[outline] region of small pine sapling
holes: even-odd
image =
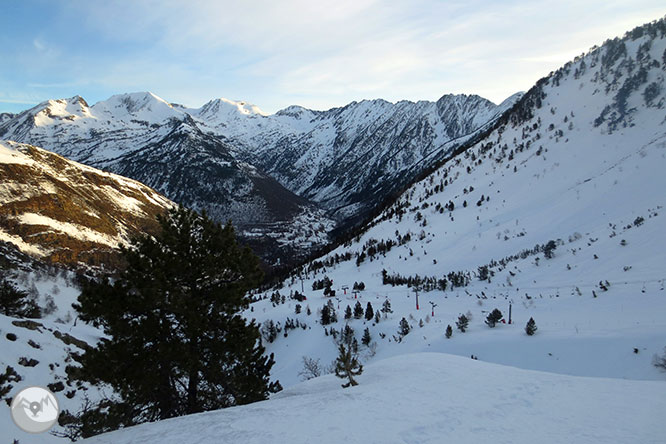
[[[405,336],[410,333],[411,328],[409,325],[408,321],[403,317],[400,322],[399,325],[399,335],[401,336]]]
[[[535,322],[533,318],[531,317],[527,323],[525,329],[525,331],[528,336],[532,336],[537,330],[538,329]]]
[[[357,301],[354,307],[353,312],[354,318],[359,319],[363,316],[364,312],[363,308],[359,301]]]
[[[354,354],[351,346],[345,347],[342,343],[339,346],[339,354],[335,362],[335,375],[342,379],[348,379],[348,382],[341,386],[345,388],[358,385],[358,383],[353,377],[362,374],[363,366],[359,362],[355,354]]]
[[[446,329],[445,334],[446,338],[449,339],[451,338],[453,331],[451,325],[449,324]]]
[[[374,317],[374,310],[371,303],[369,302],[368,302],[366,307],[365,314],[365,318],[367,321],[371,321]]]
[[[459,316],[457,322],[456,320],[456,325],[459,330],[464,333],[466,330],[468,326],[469,320],[464,314]]]
[[[500,310],[498,309],[494,309],[487,317],[485,322],[490,328],[494,328],[497,322],[501,320],[503,316]]]
[[[369,330],[369,328],[365,328],[362,338],[362,344],[368,347],[372,339]]]

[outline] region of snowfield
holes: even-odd
[[[359,379],[359,386],[342,390],[339,379],[330,375],[299,384],[276,395],[268,401],[143,425],[98,436],[81,442],[91,444],[179,444],[183,443],[214,444],[318,443],[322,444],[417,443],[538,443],[542,444],[569,443],[663,443],[664,426],[662,413],[666,407],[666,383],[565,376],[506,367],[438,353],[417,353],[383,360],[367,367]]]

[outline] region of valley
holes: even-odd
[[[194,432],[198,442],[436,442],[449,441],[658,443],[663,439],[664,371],[657,364],[666,354],[666,238],[664,228],[666,148],[666,20],[662,18],[592,48],[500,105],[470,95],[446,95],[436,102],[364,101],[322,112],[293,106],[269,116],[243,101],[213,100],[197,110],[171,104],[149,93],[122,94],[89,107],[82,98],[50,101],[19,114],[0,118],[0,137],[20,142],[1,142],[0,163],[8,178],[0,187],[3,200],[2,276],[26,291],[46,312],[38,325],[0,315],[1,364],[20,370],[22,384],[61,383],[67,410],[110,393],[110,386],[75,385],[63,372],[74,347],[84,348],[105,337],[102,330],[78,320],[72,305],[80,291],[76,273],[91,275],[82,265],[92,254],[77,251],[69,263],[45,250],[44,240],[66,235],[95,250],[122,242],[131,231],[149,231],[139,223],[176,203],[207,211],[214,220],[233,219],[241,241],[274,251],[262,257],[269,264],[289,265],[283,279],[270,280],[249,291],[242,319],[256,322],[266,353],[276,360],[269,375],[285,389],[263,401],[137,425],[86,439],[90,443],[190,442]],[[104,243],[87,228],[71,229],[73,224],[39,203],[21,206],[23,202],[61,194],[70,189],[82,221],[93,210],[118,236]],[[364,367],[356,386],[342,389],[334,373],[340,347],[352,350]],[[23,442],[63,443],[62,437],[16,433],[1,438]],[[142,211],[129,211],[135,220],[115,209],[95,209],[94,202],[129,202]],[[34,366],[20,364],[26,356],[39,355]],[[18,171],[28,166],[40,169],[42,176]],[[65,334],[81,340],[62,345]],[[332,229],[342,233],[330,244]],[[10,431],[9,415],[0,426]],[[525,331],[531,318],[537,330]],[[304,259],[322,246],[321,255]]]

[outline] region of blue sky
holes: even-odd
[[[462,1],[410,0],[326,0],[178,1],[166,0],[108,1],[58,1],[25,0],[3,2],[0,18],[0,111],[18,112],[46,99],[81,95],[91,104],[122,92],[151,91],[166,100],[197,108],[212,98],[222,97],[250,102],[271,113],[292,104],[323,110],[355,100],[382,98],[389,100],[435,100],[446,93],[476,93],[497,103],[516,91],[529,89],[535,81],[596,44],[666,14],[663,0],[543,1],[466,0]]]

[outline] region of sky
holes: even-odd
[[[253,103],[269,114],[293,104],[323,110],[364,99],[409,100],[435,100],[447,93],[477,94],[497,103],[516,92],[528,90],[537,80],[592,47],[644,23],[663,17],[666,13],[663,1],[643,0],[446,0],[288,0],[214,1],[194,0],[88,1],[21,0],[3,2],[0,23],[0,112],[19,112],[45,100],[81,95],[92,105],[115,94],[148,90],[168,101],[196,108],[218,97]]]

